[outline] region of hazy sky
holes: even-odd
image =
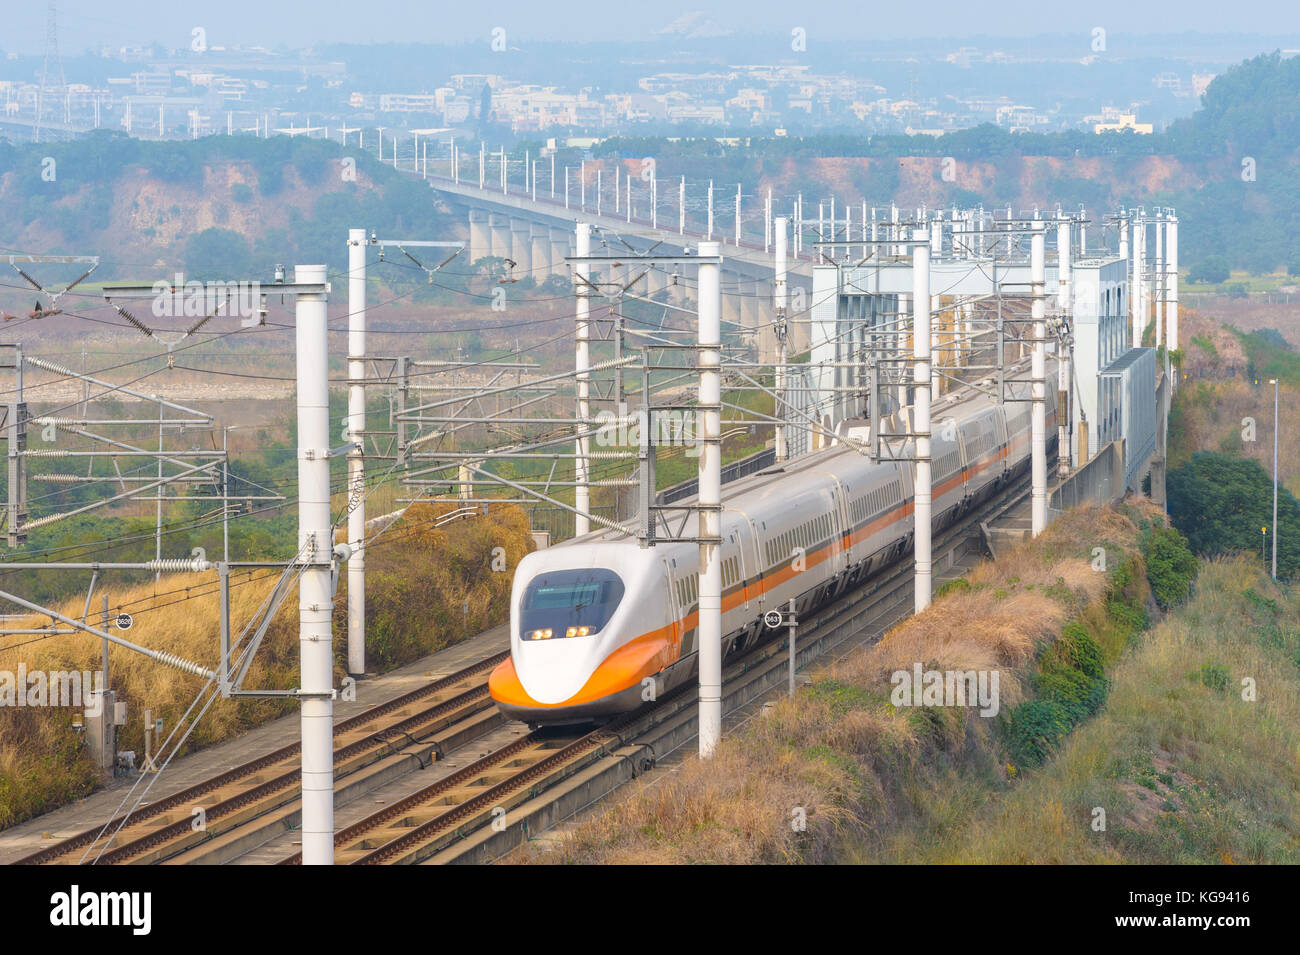
[[[817,38],[962,37],[977,34],[1008,37],[1055,33],[1089,33],[1097,25],[1112,34],[1201,32],[1300,35],[1300,3],[1290,0],[1227,3],[1222,0],[1084,0],[1067,4],[1057,0],[999,0],[989,3],[955,0],[883,3],[872,0],[820,0],[810,3],[721,0],[621,0],[610,3],[569,0],[490,0],[450,5],[436,0],[387,0],[373,5],[350,0],[232,0],[199,2],[152,0],[58,0],[60,48],[66,55],[102,45],[145,45],[157,41],[169,47],[188,47],[191,29],[204,27],[209,45],[307,45],[317,42],[487,42],[494,27],[504,27],[511,46],[534,40],[620,40],[645,38],[685,13],[702,10],[726,30],[787,36],[796,25],[807,30],[808,52],[814,55]],[[9,2],[0,23],[0,50],[38,54],[44,47],[46,4]]]

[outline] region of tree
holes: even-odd
[[[1272,510],[1272,478],[1259,463],[1253,460],[1215,452],[1199,452],[1188,462],[1170,472],[1167,481],[1168,508],[1173,524],[1187,539],[1192,550],[1201,555],[1214,555],[1240,551],[1258,555],[1266,543],[1271,556]],[[1289,579],[1300,572],[1300,503],[1285,487],[1279,486],[1277,544],[1279,577]]]
[[[240,233],[225,229],[209,228],[192,236],[186,243],[185,256],[190,278],[201,281],[214,280],[237,280],[248,274],[251,268],[251,259],[247,240]]]
[[[1217,284],[1224,282],[1231,276],[1228,264],[1224,257],[1216,254],[1205,257],[1190,270],[1188,277],[1190,281]]]

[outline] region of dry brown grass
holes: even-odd
[[[493,507],[491,513],[434,530],[431,519],[451,506],[416,505],[378,541],[368,558],[368,666],[377,671],[389,670],[504,620],[511,574],[491,572],[492,547],[505,547],[509,569],[532,547],[525,516],[514,506]],[[0,708],[0,829],[88,792],[96,781],[81,741],[72,729],[72,711],[64,708]],[[218,606],[214,574],[165,576],[156,596],[153,582],[111,592],[112,609],[129,609],[137,622],[124,636],[141,646],[168,651],[213,669],[218,658]],[[119,734],[119,748],[143,751],[142,711],[149,706],[170,730],[199,692],[203,679],[159,664],[116,645],[110,649],[110,681],[113,690],[128,703],[130,722]],[[273,621],[245,679],[245,688],[288,688],[296,685],[298,656],[296,593],[291,592]],[[99,670],[101,643],[90,635],[74,634],[24,640],[0,652],[0,670],[16,671],[22,662],[31,670]],[[292,709],[292,704],[263,700],[217,700],[189,737],[187,751],[230,738]],[[233,632],[237,634],[267,598],[278,571],[259,570],[232,576],[231,609]],[[335,634],[345,631],[346,589],[341,583],[335,606]],[[79,618],[82,603],[73,600],[55,610]],[[343,641],[336,640],[336,679],[343,677]],[[40,626],[50,621],[32,616],[23,626]]]
[[[1183,308],[1179,313],[1179,338],[1183,356],[1182,370],[1190,379],[1202,378],[1221,379],[1245,374],[1248,358],[1240,339],[1214,317],[1195,310]]]
[[[1262,572],[1257,561],[1232,557],[1202,561],[1193,597],[1145,635],[1113,671],[1113,686],[1105,710],[1066,739],[1057,757],[986,811],[972,814],[965,829],[948,843],[919,846],[916,858],[934,862],[1216,864],[1239,862],[1296,864],[1300,854],[1300,719],[1300,590],[1276,587]],[[1227,673],[1226,687],[1207,686],[1202,667],[1221,666]],[[1244,699],[1242,681],[1249,677],[1261,689],[1254,700]],[[1106,812],[1104,832],[1092,826],[1098,807]],[[1275,601],[1275,611],[1262,607],[1260,599]]]
[[[1212,451],[1238,455],[1257,461],[1270,475],[1272,470],[1273,400],[1272,386],[1255,386],[1240,379],[1218,382],[1187,382],[1179,398],[1178,429],[1171,432],[1170,469],[1178,467],[1199,451]],[[1279,416],[1283,424],[1282,439],[1279,443],[1278,469],[1282,482],[1293,491],[1300,491],[1300,442],[1287,439],[1286,423],[1300,420],[1300,392],[1283,385],[1279,391]],[[1243,441],[1243,420],[1252,417],[1257,425],[1255,441]]]
[[[1038,540],[1024,543],[1000,560],[981,564],[970,576],[971,590],[940,596],[929,609],[891,629],[882,640],[814,673],[814,684],[726,738],[711,761],[689,760],[673,771],[632,785],[566,835],[552,851],[525,847],[515,861],[550,863],[706,862],[739,864],[836,861],[845,845],[870,846],[873,858],[892,858],[890,841],[895,831],[939,829],[987,797],[989,787],[1005,781],[989,723],[960,708],[898,710],[889,704],[890,673],[920,663],[938,669],[999,669],[1003,708],[1022,697],[1037,651],[1054,639],[1063,623],[1101,602],[1109,575],[1091,570],[1092,548],[1105,546],[1110,570],[1138,551],[1135,520],[1115,509],[1093,507],[1065,514]],[[958,765],[981,779],[980,787],[955,787],[951,796],[939,797],[940,777]],[[807,813],[806,832],[792,827],[797,809]],[[1146,517],[1148,505],[1139,505],[1128,513]]]

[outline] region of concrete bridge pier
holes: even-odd
[[[739,333],[743,333],[744,317],[742,308],[744,283],[737,273],[723,270],[721,274],[722,294],[722,302],[721,317],[724,336],[733,336]]]
[[[493,257],[502,258],[511,257],[511,243],[509,217],[501,214],[489,213],[488,223],[489,227],[490,250],[488,254]]]
[[[531,224],[529,238],[531,249],[531,270],[530,274],[537,284],[543,284],[555,271],[552,255],[552,246],[549,227]]]
[[[649,270],[642,284],[638,286],[639,294],[653,298],[664,292],[668,287],[668,273],[660,266]]]
[[[570,255],[571,241],[574,235],[572,231],[558,228],[553,227],[549,228],[552,251],[551,255],[554,273],[571,282],[573,274],[569,265],[564,260],[566,256]]]
[[[739,280],[737,291],[741,321],[747,333],[747,341],[755,356],[761,353],[760,328],[764,319],[760,298],[762,284],[746,277]]]
[[[532,259],[531,224],[528,220],[511,218],[509,223],[510,235],[510,250],[509,257],[516,262],[514,278],[519,279],[533,275],[532,270]]]
[[[491,245],[489,221],[489,215],[485,210],[471,208],[468,213],[470,246],[469,250],[471,263],[491,254]]]

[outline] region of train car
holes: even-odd
[[[648,549],[620,531],[604,530],[525,556],[516,570],[511,597],[511,657],[490,674],[489,692],[505,715],[536,725],[593,721],[630,711],[695,677],[698,657],[698,544],[662,540]],[[722,537],[723,655],[734,653],[762,638],[764,610],[786,607],[792,598],[800,614],[826,603],[903,556],[911,548],[914,531],[914,464],[897,461],[873,462],[855,448],[839,444],[723,486]],[[979,388],[964,387],[934,403],[932,422],[932,527],[941,530],[1029,467],[1031,410],[1029,402],[999,403]],[[1049,448],[1056,442],[1055,389],[1048,389],[1046,423]]]

